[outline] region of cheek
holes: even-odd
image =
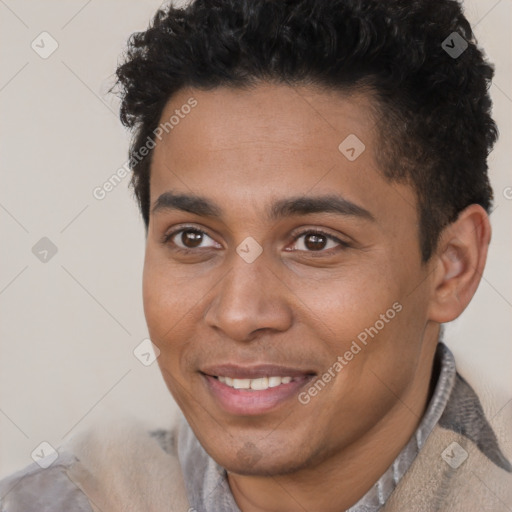
[[[187,308],[187,301],[183,299],[186,292],[176,281],[166,264],[148,247],[146,252],[143,275],[143,297],[144,311],[148,328],[152,341],[163,351],[167,349],[168,339],[175,338],[174,333],[181,320],[186,316]]]
[[[180,368],[180,363],[183,352],[183,339],[187,339],[183,334],[184,322],[186,315],[186,311],[180,298],[180,294],[165,270],[165,266],[158,263],[147,249],[143,275],[143,293],[144,311],[150,339],[160,352],[157,360],[162,376],[167,387],[180,407],[186,407],[181,391],[184,387],[184,380]]]
[[[153,342],[157,342],[160,337],[158,333],[162,317],[162,301],[165,290],[165,285],[163,277],[156,267],[150,250],[147,247],[145,258],[143,274],[143,300],[144,312],[149,331]]]
[[[162,341],[170,336],[178,324],[186,320],[188,315],[193,313],[194,307],[199,301],[201,296],[194,278],[181,276],[158,251],[148,246],[146,250],[143,275],[143,300],[146,319],[150,332],[155,338]]]
[[[380,315],[386,313],[400,297],[399,289],[393,281],[385,278],[390,272],[370,271],[360,267],[354,267],[316,285],[296,292],[300,298],[310,312],[311,320],[310,324],[314,326],[317,331],[322,331],[321,337],[334,340],[336,350],[344,349],[343,344],[348,344],[367,328],[371,327],[377,322],[381,322]],[[389,316],[395,316],[393,309]]]
[[[150,338],[160,351],[157,361],[167,386],[180,405],[181,390],[188,386],[185,375],[189,373],[191,360],[194,353],[194,345],[190,343],[193,334],[199,324],[205,297],[205,293],[211,286],[205,284],[204,279],[194,277],[189,270],[180,272],[169,263],[168,259],[157,250],[153,250],[149,247],[146,251],[143,275],[143,299],[145,316]]]
[[[325,361],[332,367],[340,355],[343,359],[342,369],[334,387],[340,386],[340,393],[350,389],[353,394],[360,397],[368,383],[375,381],[377,375],[382,375],[391,388],[399,390],[414,371],[425,324],[425,313],[423,305],[410,296],[406,285],[410,278],[410,272],[403,268],[397,274],[397,268],[388,268],[383,264],[369,268],[365,273],[360,266],[328,283],[318,284],[306,294],[302,292],[301,299],[309,308],[304,312],[311,318],[308,322],[318,339],[322,340]],[[371,401],[375,390],[369,389],[367,398]],[[403,365],[407,360],[411,364]]]

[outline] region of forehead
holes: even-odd
[[[268,204],[268,197],[277,197],[339,193],[352,202],[377,205],[393,198],[385,191],[390,188],[401,198],[406,194],[405,207],[414,207],[415,200],[411,190],[404,191],[384,179],[377,163],[378,152],[373,114],[376,110],[369,95],[361,93],[344,94],[336,91],[281,85],[263,84],[251,89],[220,88],[208,91],[193,89],[182,90],[170,99],[161,115],[160,126],[168,125],[155,149],[152,161],[150,194],[153,205],[159,195],[168,190],[207,196],[220,204],[228,196],[233,203],[248,207]]]
[[[175,158],[186,156],[187,162],[192,155],[185,155],[178,149],[185,139],[196,146],[200,154],[222,150],[231,150],[268,145],[293,152],[302,157],[312,153],[323,153],[326,159],[336,159],[340,156],[338,146],[349,134],[359,134],[370,146],[373,140],[372,102],[369,96],[362,94],[343,94],[335,91],[301,86],[294,87],[264,83],[249,89],[218,88],[208,91],[193,89],[182,90],[169,100],[161,115],[161,125],[170,120],[177,122],[168,133],[173,137],[164,137],[160,149],[170,145],[175,152]],[[192,97],[197,105],[193,109],[186,108]],[[178,119],[176,115],[189,110]]]

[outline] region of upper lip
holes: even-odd
[[[306,370],[284,366],[269,364],[261,364],[249,366],[244,366],[233,364],[222,364],[205,367],[199,371],[205,374],[212,376],[221,376],[240,379],[254,379],[264,377],[279,376],[283,377],[285,376],[296,377],[313,375],[316,373],[311,370]]]

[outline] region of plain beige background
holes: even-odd
[[[31,454],[44,440],[56,447],[72,435],[106,415],[131,414],[155,426],[168,426],[177,409],[163,382],[156,363],[145,367],[132,353],[147,336],[141,300],[141,276],[144,246],[144,229],[126,179],[100,201],[92,193],[126,162],[129,137],[118,120],[117,99],[107,94],[117,62],[130,33],[144,29],[160,2],[151,0],[88,0],[56,1],[0,0],[0,143],[1,159],[0,220],[2,233],[0,277],[0,477],[32,462]],[[511,215],[512,211],[511,142],[512,99],[511,74],[511,0],[473,0],[465,2],[467,16],[475,27],[478,40],[498,69],[491,91],[501,138],[489,161],[496,206],[492,219],[494,232],[487,268],[477,295],[463,316],[447,328],[446,341],[455,353],[461,373],[480,389],[492,390],[493,400],[488,413],[491,419],[512,412],[512,326]],[[47,31],[59,47],[45,60],[30,46],[45,37],[44,51],[51,49],[52,40],[40,33]],[[58,250],[43,263],[32,250],[38,242],[48,251],[47,237]]]

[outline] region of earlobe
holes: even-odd
[[[457,318],[464,310],[471,300],[478,287],[486,262],[488,246],[490,241],[491,231],[488,215],[481,206],[473,204],[462,211],[454,222],[445,228],[441,236],[435,258],[434,278],[430,308],[430,320],[440,323],[448,322]]]

